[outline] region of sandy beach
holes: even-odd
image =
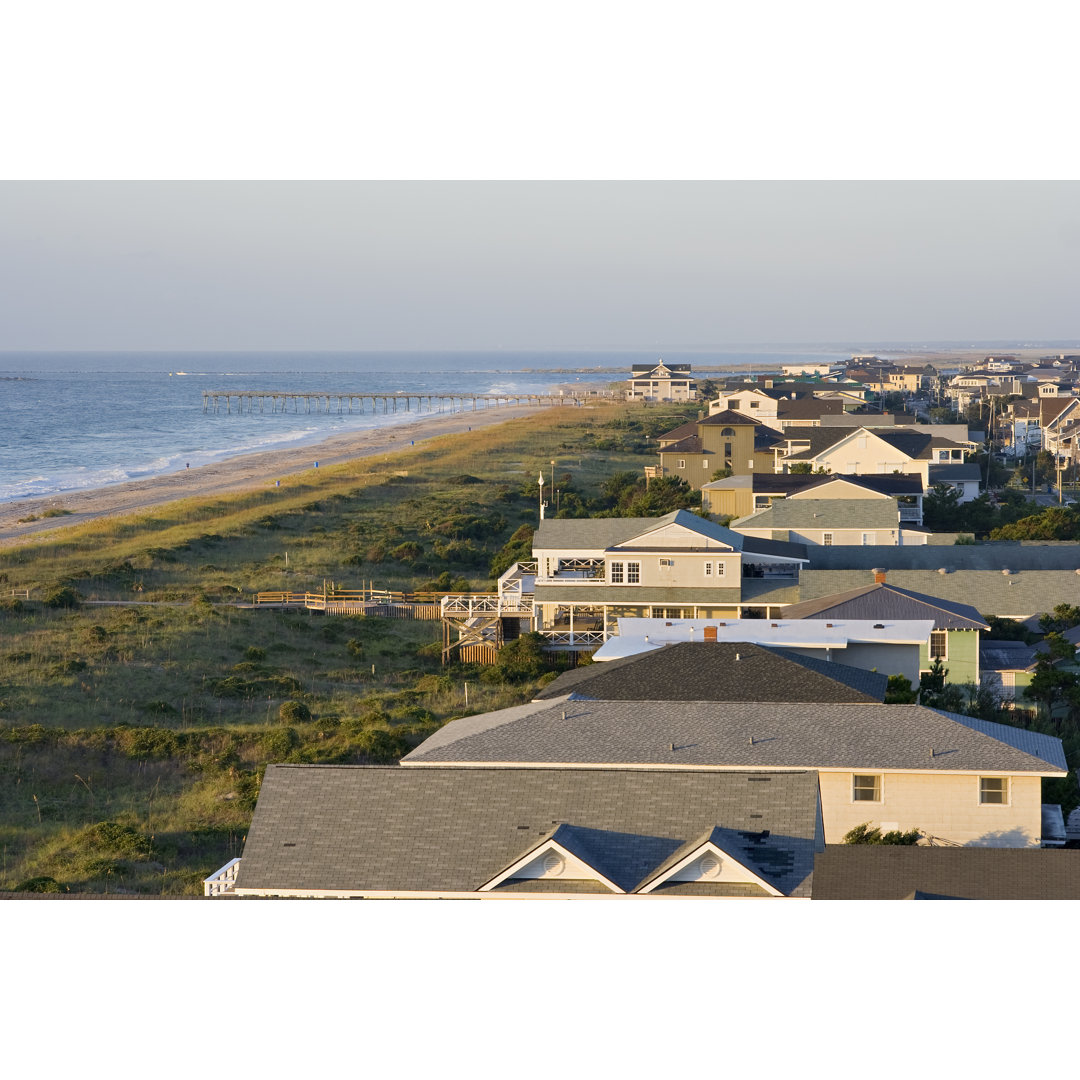
[[[411,441],[420,445],[424,440],[505,422],[541,411],[544,407],[508,406],[445,416],[432,416],[418,421],[333,436],[321,442],[298,447],[239,456],[226,461],[156,477],[99,488],[73,491],[44,498],[28,498],[0,504],[0,546],[9,546],[42,533],[104,517],[141,512],[156,505],[188,497],[209,496],[261,487],[294,473],[310,469],[315,461],[328,466],[367,456],[394,451],[409,451]],[[61,508],[71,512],[61,517],[39,518],[44,511]],[[38,517],[36,521],[19,523],[19,519]]]

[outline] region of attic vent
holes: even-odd
[[[553,876],[557,876],[561,875],[565,868],[565,863],[561,856],[554,852],[549,852],[543,860],[542,866],[545,874]]]
[[[700,860],[699,867],[700,875],[705,878],[714,878],[720,873],[720,862],[713,854],[707,854]]]

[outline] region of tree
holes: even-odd
[[[1062,634],[1067,630],[1080,624],[1080,607],[1064,603],[1055,606],[1052,613],[1043,613],[1039,619],[1039,626],[1043,634]]]
[[[920,677],[919,703],[925,706],[959,713],[964,702],[964,696],[960,687],[946,682],[948,671],[944,666],[940,658],[936,658],[928,671],[923,672]]]
[[[867,821],[857,826],[845,834],[842,842],[846,844],[859,845],[883,845],[912,846],[916,845],[921,837],[921,832],[917,827],[907,831],[894,830],[884,833],[878,827],[874,827]]]
[[[914,704],[917,699],[917,692],[913,689],[911,681],[908,677],[900,674],[889,675],[884,702],[888,704]]]
[[[992,540],[1024,540],[1075,541],[1080,540],[1080,514],[1074,508],[1062,506],[1048,508],[1038,513],[994,529],[989,533]]]
[[[1054,716],[1054,710],[1063,704],[1080,707],[1080,679],[1074,671],[1066,670],[1059,666],[1075,664],[1076,647],[1059,633],[1050,632],[1043,641],[1044,648],[1035,653],[1036,662],[1035,671],[1025,692],[1028,697],[1044,707],[1048,717],[1054,721],[1060,731],[1062,718]]]

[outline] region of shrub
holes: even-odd
[[[408,563],[413,562],[421,556],[423,551],[420,545],[413,541],[405,541],[392,549],[389,553],[390,557],[397,561]]]
[[[291,727],[270,729],[263,735],[261,741],[261,746],[268,760],[284,760],[300,742],[297,732]]]
[[[254,646],[250,646],[245,651],[244,656],[245,660],[253,662],[261,662],[266,660],[266,650],[262,648]]]
[[[133,861],[145,860],[149,857],[151,846],[150,838],[132,827],[114,822],[106,821],[89,826],[82,831],[82,839],[89,850],[96,852],[105,853],[118,858]]]
[[[69,890],[58,883],[54,878],[47,876],[38,876],[23,881],[16,885],[14,891],[19,892],[42,893],[61,893]]]
[[[916,845],[921,835],[920,830],[916,828],[905,832],[898,830],[894,830],[884,833],[878,827],[874,827],[868,822],[857,826],[844,835],[842,843],[849,844],[910,846]]]
[[[355,743],[357,751],[370,761],[377,764],[392,764],[410,749],[408,743],[401,734],[380,729],[369,729],[359,733]]]
[[[159,715],[176,715],[177,711],[175,707],[168,702],[163,700],[155,700],[144,703],[141,707],[142,711],[152,714]]]
[[[25,606],[22,600],[17,597],[9,597],[0,599],[0,612],[11,614],[18,614],[24,611]]]
[[[278,711],[279,718],[284,724],[303,723],[311,721],[312,717],[309,707],[302,702],[294,700],[287,700],[281,704]]]
[[[66,609],[78,608],[81,604],[81,597],[77,591],[70,586],[59,586],[52,589],[43,599],[44,606],[55,609],[68,608]]]

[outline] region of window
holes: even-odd
[[[636,584],[640,583],[640,562],[628,562],[626,565],[626,582],[629,584]]]
[[[724,427],[720,433],[722,438],[731,438],[735,437],[736,433],[734,428],[730,427]]]
[[[725,457],[730,457],[732,453],[732,442],[725,442],[723,452]]]
[[[678,459],[678,469],[685,469],[686,465],[685,459]]]
[[[930,637],[929,654],[931,661],[937,659],[946,660],[948,657],[948,637],[946,631],[932,631]]]
[[[707,560],[704,564],[704,577],[711,577],[713,572],[713,563]]]
[[[979,777],[979,804],[991,804],[1004,805],[1008,803],[1008,777]]]
[[[822,542],[823,546],[833,546],[833,532],[824,532],[822,535]]]
[[[725,576],[725,563],[721,562],[717,562],[716,567],[716,572],[717,576]]]
[[[709,466],[709,462],[708,459],[702,459],[702,466],[704,470],[708,470]]]
[[[875,534],[863,532],[862,535],[862,546],[874,546],[876,542]]]
[[[659,561],[659,567],[674,567],[674,560],[670,559],[661,558]]]
[[[853,774],[852,800],[858,802],[873,802],[878,803],[882,802],[882,777],[877,774]]]
[[[759,408],[759,402],[755,400],[750,400],[749,404],[750,408]]]
[[[613,584],[621,584],[624,580],[624,564],[621,562],[612,562],[610,566],[610,582]]]

